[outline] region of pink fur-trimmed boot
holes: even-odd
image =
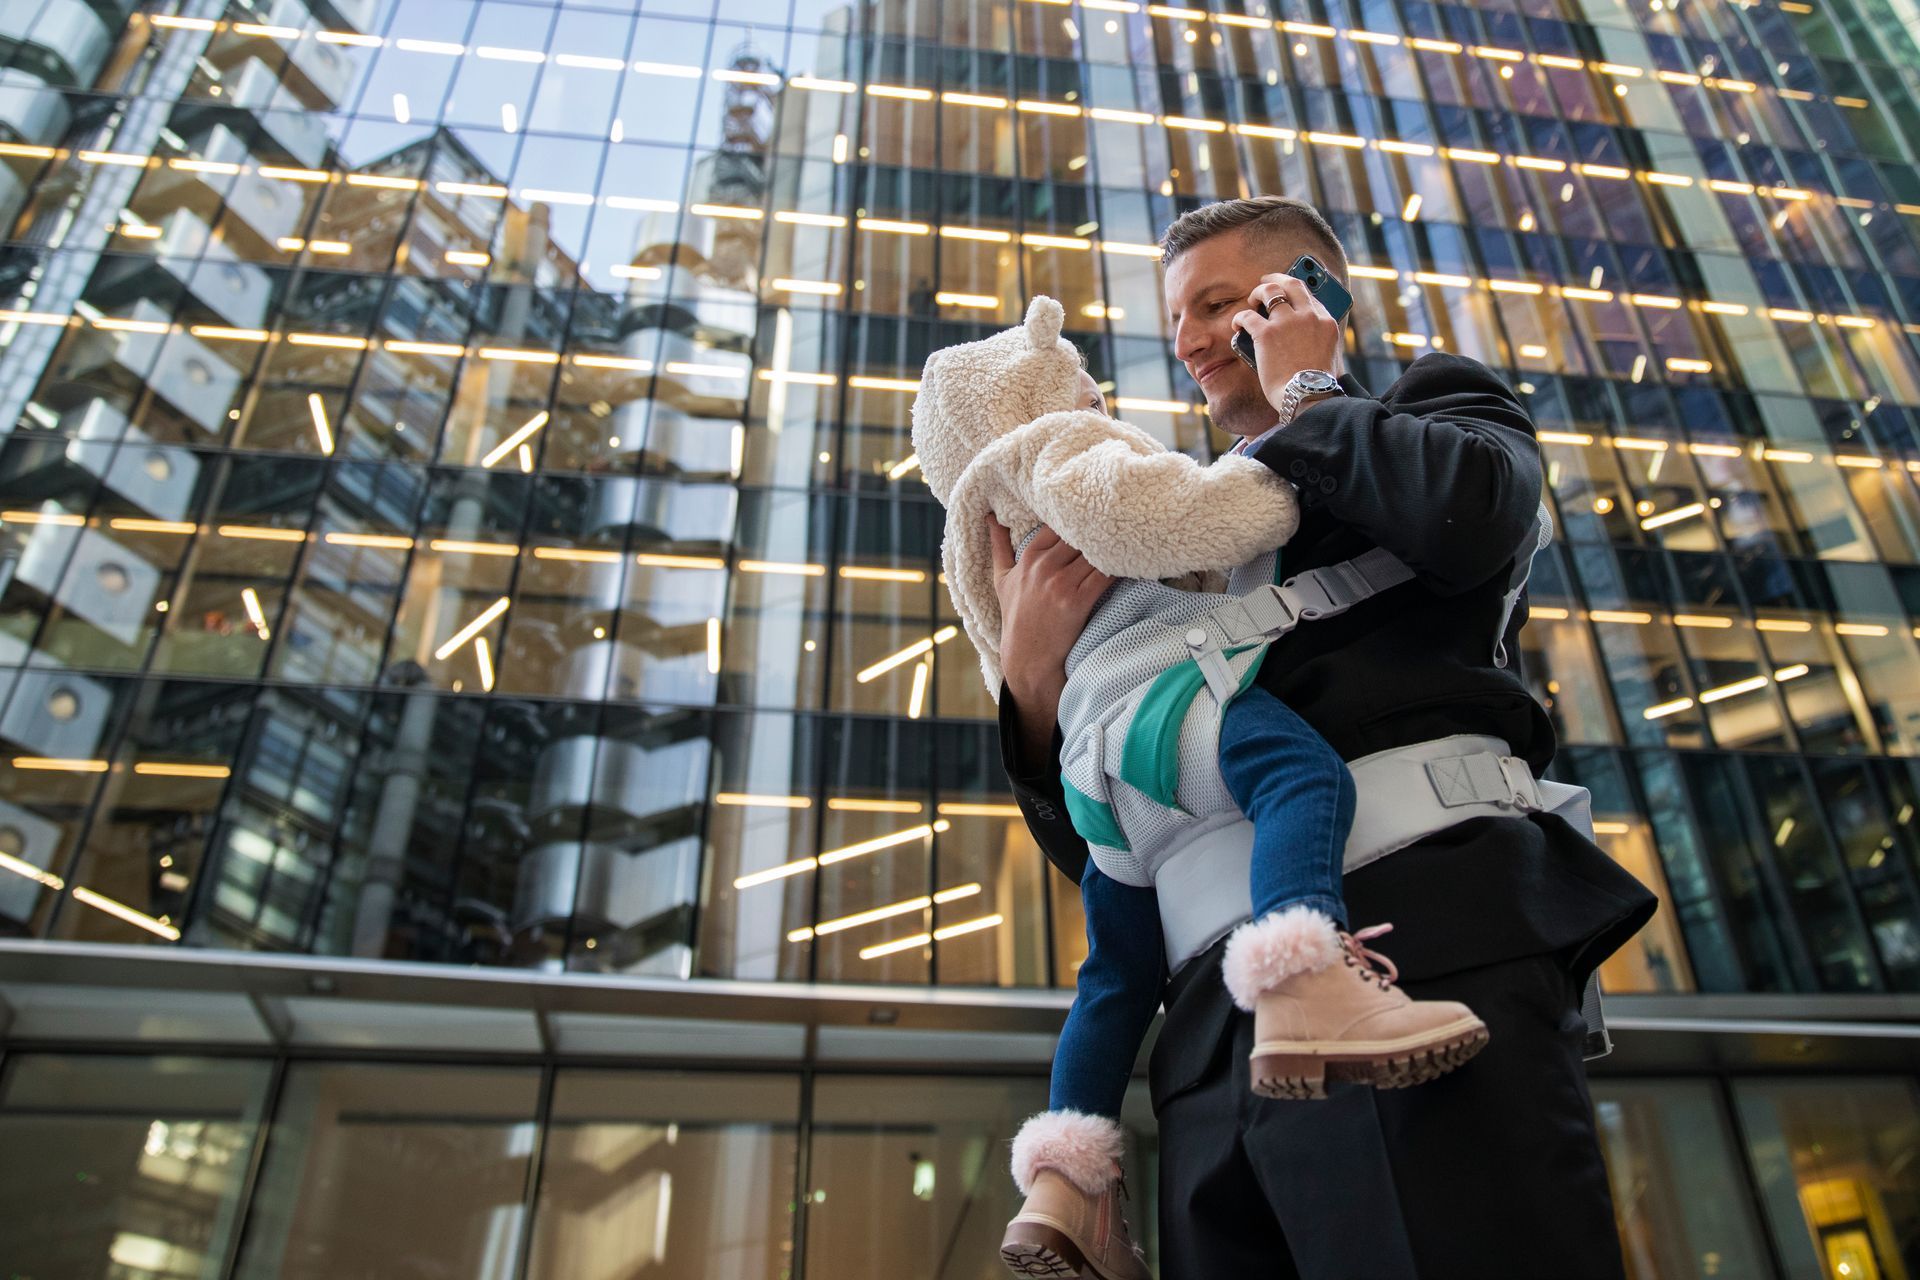
[[[1012,1173],[1025,1202],[1006,1229],[1001,1250],[1002,1259],[1016,1276],[1067,1280],[1152,1280],[1142,1258],[1131,1242],[1121,1202],[1125,1194],[1119,1162],[1124,1149],[1124,1133],[1117,1121],[1072,1111],[1048,1111],[1029,1118],[1013,1141]]]
[[[1489,1042],[1487,1027],[1465,1005],[1449,1001],[1415,1001],[1394,985],[1398,974],[1392,962],[1363,945],[1392,928],[1382,924],[1350,934],[1340,933],[1328,917],[1305,906],[1294,906],[1240,926],[1230,938],[1223,960],[1224,982],[1237,1007],[1255,1013],[1254,1046],[1250,1057],[1253,1093],[1284,1099],[1322,1099],[1328,1082],[1357,1082],[1382,1088],[1405,1087],[1436,1079],[1468,1061]]]

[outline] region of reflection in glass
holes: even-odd
[[[270,1069],[266,1062],[155,1057],[81,1057],[17,1054],[9,1059],[0,1093],[0,1203],[5,1205],[4,1265],[10,1275],[109,1280],[138,1276],[194,1277],[218,1275],[238,1221],[239,1199],[261,1115]]]
[[[532,1280],[608,1280],[634,1274],[669,1280],[775,1277],[786,1273],[791,1263],[799,1091],[797,1078],[563,1071],[555,1079],[550,1120],[545,1139],[528,1276]]]
[[[1776,758],[1746,760],[1755,795],[1763,800],[1765,829],[1771,831],[1771,859],[1777,867],[1780,880],[1793,901],[1795,915],[1824,988],[1834,990],[1875,990],[1883,986],[1857,905],[1843,890],[1839,858],[1798,767],[1791,759]]]
[[[1736,958],[1745,975],[1744,988],[1765,991],[1803,991],[1819,989],[1814,969],[1798,931],[1788,926],[1791,919],[1774,862],[1763,851],[1763,842],[1776,832],[1762,833],[1736,760],[1680,754],[1642,760],[1643,777],[1650,793],[1661,798],[1653,804],[1656,828],[1664,845],[1671,839],[1696,842],[1713,870],[1724,901],[1733,948],[1712,951],[1696,943],[1696,956]]]
[[[450,1274],[500,1280],[512,1275],[524,1219],[523,1200],[534,1142],[538,1073],[532,1070],[474,1069],[311,1063],[289,1067],[247,1223],[236,1275],[253,1280],[319,1280],[343,1275]]]
[[[946,1081],[934,1095],[912,1080],[845,1078],[823,1080],[816,1086],[811,1151],[806,1266],[811,1275],[826,1269],[849,1280],[889,1280],[903,1276],[955,1277],[982,1273],[980,1260],[995,1259],[1001,1234],[1020,1202],[1002,1156],[1022,1120],[1046,1106],[1044,1081]]]
[[[1788,1276],[1795,1280],[1893,1280],[1920,1265],[1920,1118],[1910,1081],[1869,1079],[1849,1081],[1743,1081],[1735,1084],[1737,1109],[1772,1236]]]
[[[1596,1081],[1592,1091],[1602,1151],[1605,1156],[1628,1276],[1635,1280],[1665,1280],[1669,1277],[1759,1277],[1770,1273],[1766,1248],[1750,1202],[1741,1189],[1741,1160],[1713,1085],[1703,1083]]]
[[[1913,990],[1920,979],[1920,936],[1915,929],[1920,918],[1910,864],[1896,855],[1895,822],[1872,787],[1866,770],[1857,763],[1822,759],[1812,764],[1813,777],[1823,808],[1832,821],[1841,856],[1892,990]]]
[[[1592,792],[1595,837],[1599,846],[1660,898],[1660,911],[1624,946],[1601,964],[1600,979],[1607,993],[1691,991],[1696,983],[1682,931],[1690,932],[1710,943],[1701,949],[1707,958],[1708,989],[1737,989],[1738,984],[1725,977],[1717,962],[1725,948],[1717,908],[1690,843],[1657,850],[1653,828],[1638,815],[1627,777],[1615,753],[1575,748],[1561,751],[1553,767],[1554,778],[1585,786]]]

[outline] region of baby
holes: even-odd
[[[956,609],[977,648],[990,694],[999,697],[999,612],[992,579],[989,520],[1005,524],[1021,549],[1043,523],[1116,581],[1070,654],[1061,708],[1067,805],[1091,852],[1081,883],[1089,948],[1052,1067],[1049,1109],[1025,1122],[1013,1143],[1013,1176],[1026,1201],[1004,1236],[1002,1258],[1017,1275],[1132,1280],[1148,1276],[1117,1201],[1124,1136],[1118,1117],[1131,1070],[1167,978],[1154,873],[1176,849],[1227,823],[1252,820],[1251,918],[1229,938],[1223,977],[1236,1004],[1256,1015],[1249,1087],[1266,1098],[1323,1098],[1328,1079],[1392,1088],[1430,1080],[1465,1062],[1488,1041],[1485,1024],[1459,1003],[1412,1000],[1396,987],[1392,964],[1363,945],[1391,926],[1348,932],[1340,877],[1356,799],[1351,775],[1338,753],[1281,701],[1254,683],[1265,643],[1226,651],[1236,689],[1222,699],[1191,663],[1140,671],[1141,627],[1180,626],[1274,579],[1279,548],[1299,524],[1293,489],[1258,461],[1230,454],[1204,466],[1107,414],[1105,400],[1062,331],[1061,304],[1036,297],[1022,326],[931,356],[913,409],[913,439],[927,482],[949,513],[942,558]],[[1172,589],[1168,584],[1214,586],[1216,593]]]

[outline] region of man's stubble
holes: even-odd
[[[1274,424],[1277,414],[1257,385],[1251,390],[1237,389],[1224,395],[1217,403],[1209,397],[1208,404],[1209,414],[1220,429],[1233,436],[1251,438],[1263,433]]]

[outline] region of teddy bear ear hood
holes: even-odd
[[[1056,300],[1044,295],[1037,295],[1030,303],[1022,328],[1026,332],[1030,346],[1036,351],[1050,351],[1059,338],[1064,324],[1064,306]]]
[[[1074,346],[1060,337],[1065,317],[1063,305],[1051,297],[1035,296],[1022,324],[986,339],[948,347],[934,353],[926,362],[912,413],[912,438],[923,476],[943,506],[964,469],[990,442],[1045,414],[1074,408],[1077,378],[1082,363]]]

